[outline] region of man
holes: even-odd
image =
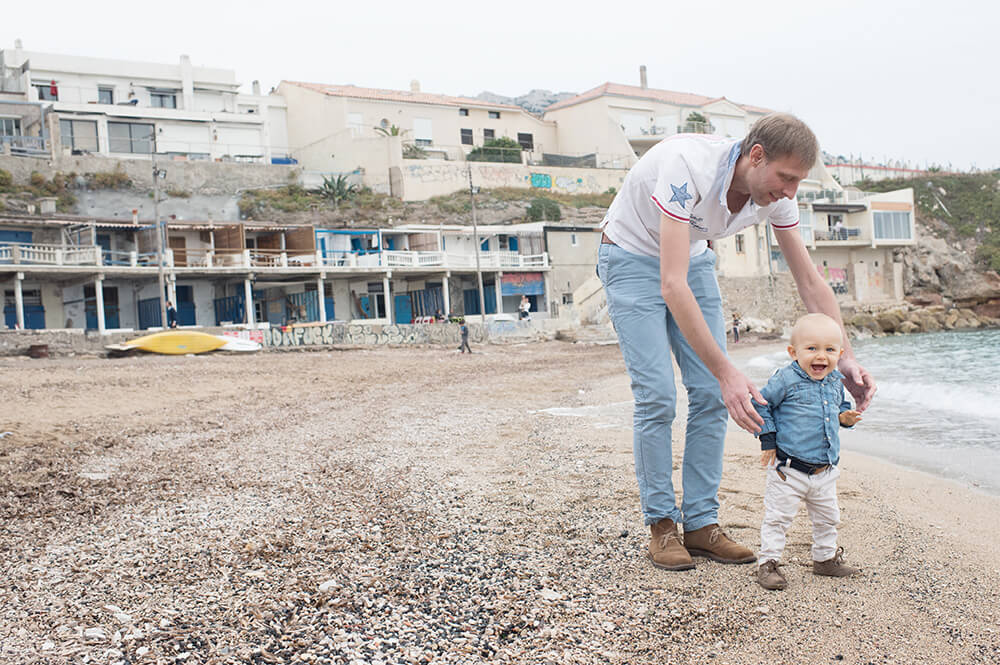
[[[683,133],[658,143],[631,169],[604,220],[598,267],[634,393],[634,458],[644,520],[652,531],[648,554],[654,566],[669,570],[693,569],[692,553],[724,563],[753,563],[753,551],[730,540],[718,525],[718,495],[728,414],[745,430],[755,434],[763,423],[750,400],[765,403],[755,385],[729,361],[725,351],[725,319],[714,269],[715,258],[706,241],[726,237],[761,221],[769,222],[808,312],[824,312],[843,326],[835,296],[814,268],[798,230],[797,186],[816,161],[819,146],[810,128],[789,114],[771,114],[759,120],[743,141]],[[671,427],[677,402],[670,351],[677,361],[688,396],[688,415],[682,472],[683,502],[677,508],[672,482]],[[865,410],[876,390],[871,376],[857,363],[845,333],[840,370],[860,412]],[[683,544],[676,529],[680,522],[684,528]]]
[[[177,313],[176,309],[171,301],[167,301],[166,305],[167,321],[167,328],[177,328],[178,324],[177,317]]]

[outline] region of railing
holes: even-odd
[[[424,267],[445,266],[446,256],[444,252],[436,251],[429,251],[425,252],[415,251],[386,251],[382,253],[384,258],[383,264],[388,267]]]
[[[815,241],[834,242],[868,242],[867,235],[862,228],[845,227],[840,229],[814,230],[813,235]]]
[[[101,265],[100,246],[84,246],[80,247],[56,245],[34,244],[11,244],[0,247],[0,262],[16,264],[57,265]]]
[[[689,121],[677,126],[677,133],[688,133],[713,134],[716,128],[710,122]]]
[[[10,146],[10,153],[16,155],[45,155],[49,154],[49,143],[48,139],[42,137],[28,136],[19,136],[0,136],[0,143]]]
[[[293,250],[294,251],[282,250],[257,249],[253,250],[247,250],[249,258],[249,265],[253,267],[275,268],[302,267],[316,266],[320,263],[316,253],[311,251]]]

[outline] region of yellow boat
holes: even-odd
[[[173,355],[197,354],[215,350],[220,348],[226,344],[228,340],[215,335],[194,331],[186,331],[180,330],[160,332],[130,340],[122,344],[107,346],[110,350],[123,351],[136,349],[154,353]]]

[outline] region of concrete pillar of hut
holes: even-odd
[[[103,276],[98,276],[95,280],[95,286],[96,308],[98,327],[99,334],[105,334],[106,328],[103,292]]]
[[[446,273],[443,277],[442,283],[443,291],[443,302],[444,310],[443,314],[447,316],[451,313],[450,294],[450,285],[449,283],[450,273]]]
[[[256,327],[254,308],[252,297],[252,287],[251,278],[244,279],[245,297],[245,316],[247,325],[252,329]]]
[[[327,322],[325,307],[325,290],[324,279],[321,274],[317,279],[318,308],[319,312],[319,321],[323,323]]]
[[[24,273],[18,272],[15,276],[14,286],[15,298],[16,324],[18,329],[24,329],[25,325],[23,302],[22,284],[24,277]]]
[[[502,295],[502,272],[496,272],[495,285],[496,309],[497,314],[503,314]]]
[[[386,318],[390,324],[394,323],[392,295],[390,291],[390,281],[391,273],[387,273],[383,278],[383,289],[386,313]]]

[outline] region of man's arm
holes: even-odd
[[[773,229],[775,237],[789,267],[804,305],[809,312],[819,312],[829,315],[844,329],[839,306],[832,289],[820,276],[812,263],[800,234],[799,228],[786,229]],[[869,405],[876,391],[876,386],[873,378],[857,361],[845,331],[843,337],[844,352],[838,364],[838,368],[845,376],[845,386],[855,399],[858,411],[864,411]]]
[[[661,213],[660,230],[660,254],[661,294],[685,338],[706,366],[719,381],[723,400],[730,414],[739,426],[751,433],[758,432],[763,422],[751,403],[751,397],[764,405],[766,401],[752,382],[732,364],[714,339],[697,301],[687,282],[690,245],[690,232],[688,224],[676,221]]]

